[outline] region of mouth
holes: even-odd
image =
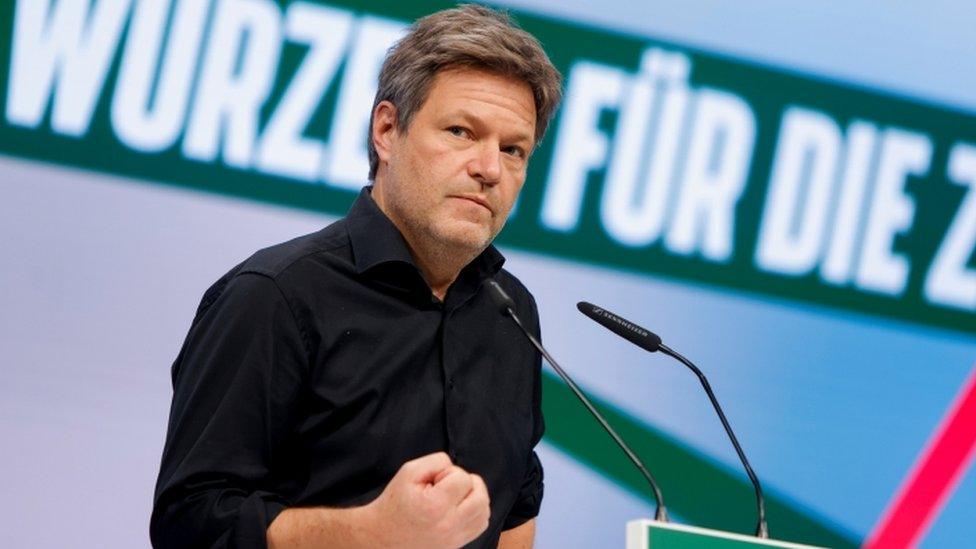
[[[494,215],[494,211],[486,199],[483,197],[475,195],[452,195],[449,197],[453,198],[467,201],[472,202],[484,208]]]

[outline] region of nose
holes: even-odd
[[[492,186],[499,182],[501,175],[501,153],[499,149],[499,144],[490,140],[486,140],[476,148],[475,156],[468,161],[468,174],[473,178],[485,185]]]

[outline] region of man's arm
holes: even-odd
[[[273,479],[271,464],[283,439],[292,431],[297,398],[308,372],[308,356],[300,331],[286,299],[273,279],[261,274],[232,272],[208,291],[192,324],[183,347],[173,367],[174,394],[150,527],[154,548],[201,546],[216,547],[264,548],[267,525],[290,503]]]
[[[519,526],[501,533],[498,549],[531,549],[534,543],[535,525],[536,520],[532,519]]]
[[[340,548],[352,548],[369,547],[373,536],[365,506],[345,509],[321,508],[317,507],[284,509],[274,520],[267,530],[267,544],[269,549],[300,549],[321,547],[323,540],[328,539],[331,547]]]

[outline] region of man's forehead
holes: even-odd
[[[532,100],[534,107],[534,97],[530,83],[517,75],[478,66],[450,65],[437,70],[432,79],[432,87],[439,83],[448,82],[475,87],[480,87],[490,83],[503,83],[514,88],[523,89]]]
[[[527,127],[528,138],[533,140],[537,114],[534,96],[531,89],[527,83],[515,77],[481,70],[471,69],[463,70],[453,69],[449,72],[441,71],[436,75],[422,108],[435,108],[440,116],[452,116],[476,120],[484,117],[483,110],[501,109],[510,113]]]

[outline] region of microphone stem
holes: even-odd
[[[657,521],[668,522],[668,516],[663,501],[663,497],[653,477],[638,457],[610,426],[604,418],[576,384],[549,354],[538,340],[522,324],[520,320],[510,307],[506,312],[510,316],[575,395],[583,404],[643,475],[652,489],[657,507],[655,515]]]
[[[748,461],[736,437],[703,372],[681,354],[661,343],[659,349],[677,360],[693,371],[700,381],[720,419],[723,426],[734,447],[737,454],[747,473],[754,487],[758,510],[758,521],[756,536],[762,538],[769,538],[765,514],[765,508],[764,499],[760,483]]]

